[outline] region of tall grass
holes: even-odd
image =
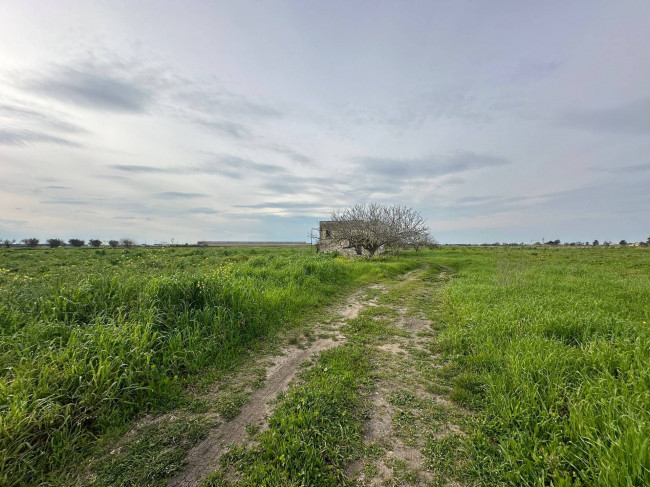
[[[447,289],[444,310],[447,327],[442,336],[443,349],[453,358],[458,372],[454,393],[455,399],[480,411],[477,420],[480,426],[470,445],[475,455],[476,473],[484,484],[637,486],[650,484],[650,301],[650,252],[643,249],[459,249],[438,254],[442,263],[455,267],[459,271]]]
[[[376,262],[356,262],[297,251],[256,251],[162,249],[153,251],[85,251],[58,249],[54,251],[2,251],[0,257],[0,485],[34,485],[73,460],[99,436],[146,410],[169,407],[181,396],[184,382],[206,367],[228,367],[252,341],[269,334],[327,303],[336,293],[363,280],[404,271],[415,263],[388,259]]]

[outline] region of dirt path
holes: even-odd
[[[451,271],[431,264],[388,281],[363,288],[338,305],[324,311],[318,323],[307,322],[251,350],[234,371],[222,371],[218,378],[206,377],[204,383],[198,382],[187,403],[170,413],[143,418],[115,444],[108,446],[104,455],[92,460],[75,480],[77,486],[156,485],[166,482],[168,487],[200,487],[208,481],[211,485],[234,485],[246,475],[245,466],[252,461],[242,454],[254,455],[262,431],[266,430],[278,396],[291,388],[302,370],[312,366],[322,352],[344,344],[362,353],[365,370],[363,386],[356,391],[357,421],[364,421],[361,445],[356,435],[352,464],[340,462],[336,465],[338,479],[359,487],[382,486],[458,486],[471,484],[463,474],[465,432],[470,415],[450,399],[454,377],[437,351],[437,332],[441,327],[442,291]],[[337,419],[338,410],[330,410],[330,424]]]
[[[448,276],[443,272],[439,275],[437,283],[424,282],[422,278],[427,269],[423,269],[410,274],[379,301],[379,305],[389,305],[394,313],[394,331],[378,340],[370,350],[376,371],[376,381],[370,400],[370,416],[364,427],[365,455],[349,466],[347,474],[359,486],[398,486],[463,485],[456,479],[453,471],[459,460],[446,452],[463,434],[460,426],[467,413],[448,400],[449,389],[435,374],[442,366],[433,346],[435,335],[435,313],[431,312],[430,305],[436,301],[436,294]],[[446,454],[447,458],[441,462],[441,454]]]
[[[381,286],[374,285],[356,292],[341,306],[331,311],[335,318],[332,322],[316,325],[317,331],[325,332],[331,336],[316,339],[301,346],[296,345],[285,348],[282,355],[274,358],[274,363],[266,371],[266,380],[263,386],[252,393],[248,402],[234,419],[223,423],[213,429],[207,438],[190,450],[186,458],[186,466],[182,472],[167,482],[168,487],[192,487],[200,485],[202,481],[218,467],[219,460],[231,445],[245,445],[249,440],[248,430],[251,426],[261,430],[266,429],[266,422],[273,409],[272,403],[281,391],[287,390],[292,380],[296,377],[301,365],[323,351],[342,343],[345,339],[339,329],[344,320],[355,318],[363,307],[374,305],[376,298],[369,298],[369,294],[375,294],[381,291]]]

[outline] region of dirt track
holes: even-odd
[[[208,476],[219,469],[220,460],[231,445],[248,446],[253,442],[248,430],[263,431],[273,410],[273,402],[282,391],[288,390],[304,363],[312,360],[320,353],[346,341],[346,322],[364,313],[366,319],[384,321],[385,330],[366,343],[367,352],[376,371],[375,380],[368,399],[368,418],[364,425],[364,452],[375,451],[370,456],[366,453],[347,467],[345,475],[358,486],[403,485],[426,486],[433,485],[461,485],[454,477],[450,464],[440,466],[427,450],[439,443],[441,448],[464,434],[458,425],[466,413],[449,401],[445,387],[431,373],[441,367],[440,359],[432,348],[435,336],[435,312],[426,307],[436,302],[439,285],[423,280],[427,269],[418,269],[385,286],[373,285],[356,292],[341,305],[329,311],[328,316],[335,315],[335,320],[313,326],[313,331],[322,332],[319,338],[285,347],[266,369],[266,379],[262,387],[252,392],[247,402],[236,417],[213,428],[208,437],[189,451],[183,471],[167,483],[168,487],[199,487]],[[441,282],[448,278],[443,271],[436,279]]]
[[[280,356],[274,358],[274,364],[266,370],[266,380],[263,387],[253,392],[248,403],[244,406],[237,417],[214,428],[208,437],[190,450],[186,458],[187,465],[181,473],[167,482],[168,487],[193,487],[198,485],[217,468],[219,459],[226,452],[229,445],[243,445],[248,441],[247,425],[253,425],[265,430],[266,421],[273,409],[272,403],[281,391],[286,391],[300,369],[300,365],[318,354],[343,342],[344,338],[339,331],[342,320],[338,320],[333,330],[335,338],[318,339],[303,347],[294,346],[286,348]],[[341,306],[332,310],[333,314],[345,319],[355,318],[364,306],[373,305],[372,301],[362,301],[363,290],[355,293]],[[378,289],[377,285],[366,289]]]

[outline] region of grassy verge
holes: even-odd
[[[373,262],[348,260],[293,250],[173,249],[147,250],[2,250],[0,256],[0,482],[4,485],[36,484],[79,458],[95,441],[143,412],[170,408],[182,398],[184,388],[207,368],[226,370],[238,361],[253,341],[270,335],[324,306],[336,295],[360,283],[400,273],[416,265],[413,260],[386,258]]]
[[[460,249],[438,253],[439,261],[459,270],[446,292],[443,313],[446,324],[439,344],[454,363],[445,373],[453,376],[454,398],[463,405],[477,410],[475,435],[466,444],[474,457],[474,475],[482,485],[582,485],[625,486],[650,484],[650,305],[650,252],[643,249]]]

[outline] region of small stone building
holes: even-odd
[[[319,233],[318,246],[317,248],[319,252],[329,253],[335,251],[344,252],[344,248],[348,243],[345,241],[338,240],[338,235],[337,228],[340,223],[333,221],[319,221]]]
[[[351,256],[362,255],[369,255],[369,252],[361,246],[356,247],[352,247],[347,240],[340,239],[340,234],[338,230],[341,224],[340,222],[334,221],[319,221],[319,240],[317,246],[317,251],[327,253],[336,251],[342,254]],[[379,253],[383,252],[383,248],[376,252]]]

